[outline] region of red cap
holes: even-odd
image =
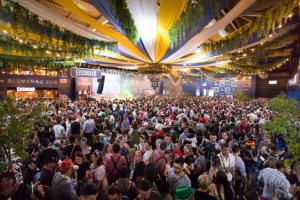
[[[73,168],[74,165],[71,159],[64,159],[59,165],[59,169],[64,169]]]
[[[172,154],[174,158],[177,157],[182,157],[183,155],[183,153],[179,150],[173,150]]]

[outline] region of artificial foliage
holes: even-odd
[[[129,10],[127,5],[126,0],[111,0],[110,3],[111,8],[113,13],[118,21],[119,21],[121,26],[125,33],[131,40],[132,41],[136,43],[138,41],[139,37],[138,32],[131,14]]]
[[[30,43],[35,43],[39,46],[49,46],[52,48],[58,48],[64,51],[70,51],[70,49],[76,49],[79,51],[92,51],[95,49],[111,49],[116,47],[115,43],[94,40],[82,37],[67,30],[63,30],[49,21],[40,19],[39,17],[31,12],[27,9],[14,2],[11,0],[4,0],[0,6],[0,19],[5,22],[9,24],[10,34],[17,39],[21,39],[25,42]],[[33,34],[37,36],[33,38],[28,36]],[[4,24],[0,26],[3,28]]]
[[[229,2],[226,0],[189,0],[189,1],[185,10],[181,15],[177,22],[175,24],[169,31],[170,40],[171,48],[173,48],[176,46],[180,46],[184,40],[184,39],[190,35],[194,35],[200,31],[203,27],[199,27],[199,23],[204,20],[205,14],[205,9],[207,9],[215,15],[217,15],[219,11],[220,13],[220,8],[224,6],[224,2],[225,3]]]
[[[300,136],[295,123],[300,120],[300,110],[297,106],[297,101],[294,99],[287,99],[285,95],[282,94],[269,100],[268,103],[273,112],[272,120],[263,127],[273,136],[280,134],[283,135],[284,139],[286,140],[289,153],[291,153],[292,157],[288,162],[290,163],[299,159],[300,157]]]
[[[0,149],[3,154],[1,160],[0,164],[11,164],[14,159],[19,158],[23,159],[27,156],[25,151],[25,147],[30,141],[29,139],[36,124],[40,124],[45,122],[42,116],[42,112],[45,110],[43,104],[41,103],[38,104],[31,109],[21,108],[16,101],[14,97],[6,96],[0,103],[0,127],[1,125],[0,134]]]
[[[48,69],[53,70],[58,69],[69,68],[75,66],[76,63],[72,60],[74,59],[59,58],[39,57],[16,56],[5,55],[0,55],[0,67],[9,66],[22,66],[26,68],[32,68],[33,66],[37,67],[45,67]]]
[[[299,2],[298,0],[277,0],[281,2],[270,8],[254,21],[245,26],[226,37],[225,39],[214,42],[208,43],[203,45],[203,49],[207,52],[215,52],[220,53],[233,50],[239,48],[240,46],[247,45],[249,41],[248,41],[250,37],[256,36],[256,38],[264,38],[277,31],[281,27],[292,17],[293,9],[297,7]]]
[[[138,69],[138,73],[147,74],[161,74],[163,73],[168,74],[172,72],[172,69],[171,65],[167,64],[155,63],[146,63],[148,64],[140,65]]]

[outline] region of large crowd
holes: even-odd
[[[26,147],[28,158],[23,161],[21,168],[22,177],[17,177],[14,169],[10,168],[1,172],[0,177],[0,200],[44,200],[121,200],[125,199],[148,200],[170,199],[187,200],[259,200],[279,200],[298,199],[297,186],[298,182],[297,169],[286,165],[284,161],[289,155],[283,136],[269,133],[262,128],[264,124],[272,120],[272,112],[264,99],[255,99],[244,101],[230,98],[154,96],[128,100],[97,100],[83,96],[75,101],[62,97],[52,100],[43,100],[46,109],[47,125],[34,127],[31,144]],[[30,99],[21,101],[22,108],[30,108],[35,100]]]

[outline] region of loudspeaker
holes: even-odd
[[[159,94],[162,95],[163,95],[164,85],[163,79],[162,81],[161,79],[159,86]]]
[[[102,94],[104,86],[105,78],[105,76],[101,76],[101,78],[97,80],[99,83],[97,91],[97,94]]]
[[[70,98],[71,100],[75,100],[76,99],[78,94],[76,94],[76,78],[72,78],[71,76],[70,81]]]

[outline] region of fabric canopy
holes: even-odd
[[[140,59],[145,61],[149,61],[149,59],[131,42],[127,37],[116,31],[103,25],[98,23],[97,20],[89,16],[82,11],[74,4],[72,0],[63,0],[65,1],[58,0],[54,0],[56,3],[60,5],[69,10],[73,14],[79,18],[83,19],[84,21],[94,28],[99,32],[115,40],[130,51],[132,55]]]
[[[157,1],[155,0],[126,0],[129,9],[135,22],[138,32],[143,43],[152,61],[156,60],[155,59],[155,44],[156,36],[157,16]]]
[[[160,2],[160,6],[158,16],[158,21],[156,30],[157,30],[156,36],[155,57],[155,62],[157,62],[161,60],[167,51],[169,47],[170,43],[169,32],[168,32],[170,29],[176,22],[185,8],[187,3],[187,0],[161,0]]]

